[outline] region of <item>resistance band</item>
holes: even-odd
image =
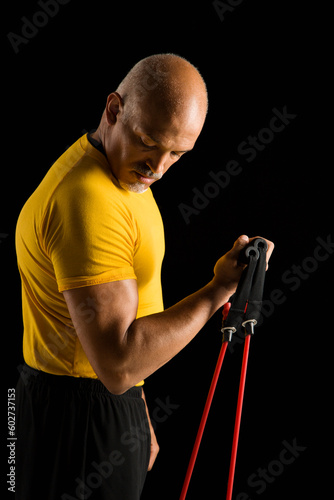
[[[180,500],[185,500],[205,427],[227,347],[233,335],[242,326],[245,331],[245,341],[240,380],[235,423],[229,473],[226,500],[232,500],[232,495],[241,418],[248,360],[251,335],[260,316],[266,267],[266,260],[267,242],[261,238],[257,238],[248,245],[239,259],[241,263],[248,264],[243,272],[237,289],[230,302],[225,305],[223,311],[223,341],[202,416],[189,463],[180,497]]]

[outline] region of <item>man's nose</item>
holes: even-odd
[[[168,153],[163,154],[159,153],[161,154],[156,154],[151,156],[147,159],[146,163],[154,174],[158,174],[158,175],[162,176],[166,169],[167,163],[167,159]]]

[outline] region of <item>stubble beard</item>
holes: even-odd
[[[144,184],[139,182],[133,183],[126,183],[122,181],[119,180],[119,183],[121,187],[127,191],[132,192],[139,194],[144,193],[148,188],[149,187]]]

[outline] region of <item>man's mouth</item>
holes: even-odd
[[[143,183],[148,185],[153,183],[156,179],[152,177],[148,177],[136,171],[134,171],[135,174],[139,182]]]
[[[139,164],[135,166],[134,167],[134,173],[136,176],[139,182],[148,185],[152,184],[155,181],[161,179],[161,178],[163,174],[161,173],[155,173],[153,172],[145,166]]]

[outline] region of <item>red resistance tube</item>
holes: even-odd
[[[216,387],[224,358],[228,344],[226,340],[222,345],[208,395],[192,452],[187,471],[182,490],[179,500],[185,500],[200,445]],[[251,335],[247,335],[245,341],[242,364],[239,388],[235,423],[231,455],[229,475],[226,500],[232,500],[232,495],[238,445],[242,410],[248,361]]]
[[[235,424],[233,439],[231,457],[229,475],[226,500],[231,500],[233,487],[237,453],[238,444],[241,418],[244,395],[247,367],[248,363],[249,349],[251,336],[252,335],[248,334],[245,339],[245,343],[244,348],[242,364],[240,380],[239,390],[237,406]]]
[[[224,358],[228,344],[226,340],[222,345],[219,355],[215,370],[211,384],[203,413],[199,427],[189,463],[181,494],[179,500],[184,500],[186,497],[190,481],[195,463],[200,445],[205,426],[218,380]]]

